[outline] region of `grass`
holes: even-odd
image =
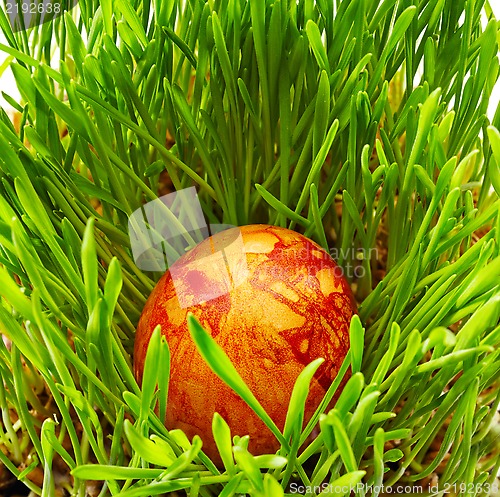
[[[1,8],[0,25],[8,44],[0,45],[23,98],[18,102],[6,96],[18,111],[17,125],[4,110],[0,116],[0,322],[6,341],[0,341],[1,462],[36,495],[88,495],[93,479],[105,482],[99,495],[149,496],[184,490],[191,496],[279,495],[327,495],[326,483],[345,496],[359,482],[387,486],[466,496],[493,492],[500,467],[498,422],[500,362],[500,200],[500,106],[491,120],[486,115],[492,89],[499,76],[498,46],[499,28],[488,1],[440,0],[267,1],[141,0],[81,0],[77,7],[52,22],[15,33]],[[353,373],[332,412],[319,411],[307,426],[301,427],[301,404],[317,362],[306,368],[296,384],[285,436],[268,420],[230,366],[218,372],[257,411],[283,444],[278,454],[254,457],[247,452],[247,437],[233,439],[223,418],[214,417],[214,432],[226,468],[220,472],[203,453],[200,441],[166,429],[152,407],[166,408],[160,394],[168,389],[168,375],[150,366],[159,360],[168,365],[169,349],[157,334],[147,358],[150,363],[142,391],[131,371],[134,332],[142,307],[160,274],[139,271],[132,259],[126,223],[132,212],[164,191],[196,186],[208,222],[242,225],[263,222],[300,230],[337,254],[339,265],[359,269],[351,283],[361,306],[351,326],[351,351],[322,405],[326,407],[349,366]],[[224,358],[204,330],[194,321],[189,326],[203,356],[215,370]],[[302,454],[286,440],[292,431],[305,440],[318,420],[321,432]]]

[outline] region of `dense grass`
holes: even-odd
[[[54,495],[54,477],[63,467],[75,477],[64,483],[71,495],[85,496],[88,480],[105,480],[101,495],[149,496],[187,488],[190,497],[220,495],[278,496],[293,492],[291,484],[348,486],[361,482],[398,486],[438,482],[439,489],[471,496],[492,486],[500,465],[497,409],[500,402],[500,246],[500,106],[491,122],[486,115],[492,89],[499,76],[498,47],[499,26],[487,2],[454,0],[252,1],[82,0],[69,14],[27,32],[14,32],[0,9],[0,25],[9,44],[1,45],[22,95],[20,103],[9,99],[19,112],[17,126],[4,111],[0,117],[0,323],[8,345],[0,340],[1,461],[37,495]],[[351,327],[351,350],[342,369],[352,368],[352,376],[332,412],[318,414],[307,427],[298,426],[299,410],[289,412],[304,441],[318,419],[322,434],[299,456],[296,444],[284,445],[279,455],[251,457],[245,437],[232,441],[222,417],[213,420],[216,440],[235,449],[221,473],[202,452],[200,441],[166,429],[154,412],[156,383],[163,392],[169,379],[150,368],[142,392],[131,373],[134,330],[143,305],[159,274],[142,273],[132,261],[127,228],[129,214],[161,192],[195,185],[208,221],[241,225],[262,221],[302,231],[336,254],[341,267],[359,268],[352,282],[361,310]],[[190,331],[203,352],[212,351],[213,341],[194,321]],[[156,336],[149,360],[168,362],[168,346]],[[298,382],[297,396],[307,388],[308,368]],[[30,479],[38,468],[45,474],[42,487]],[[341,380],[340,375],[325,399],[325,406]]]

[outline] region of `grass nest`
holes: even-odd
[[[15,112],[0,111],[0,343],[0,446],[2,495],[79,496],[253,496],[381,494],[392,492],[469,495],[496,492],[500,465],[499,408],[500,400],[500,107],[490,112],[492,90],[499,77],[499,26],[488,1],[428,0],[415,3],[390,0],[316,1],[84,0],[49,22],[15,30],[1,7],[0,26],[6,40],[0,47],[5,56],[0,71],[12,71],[21,97],[3,94]],[[180,430],[168,430],[156,414],[157,395],[168,387],[165,375],[150,373],[146,390],[139,387],[132,372],[133,337],[142,307],[161,273],[141,271],[134,262],[128,230],[129,215],[162,194],[194,186],[208,222],[236,225],[264,223],[300,230],[333,254],[349,279],[359,304],[359,314],[350,325],[351,349],[330,392],[332,396],[349,368],[352,374],[333,409],[318,410],[319,434],[302,453],[284,446],[277,454],[257,458],[248,452],[245,438],[227,439],[223,428],[214,434],[217,440],[239,448],[221,470],[205,455],[198,439],[189,440]],[[158,340],[152,351],[168,363],[168,345]],[[304,441],[314,425],[296,427]],[[300,424],[300,411],[289,413]]]

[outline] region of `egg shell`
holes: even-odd
[[[203,450],[218,464],[220,459],[212,434],[212,417],[217,411],[230,426],[232,435],[250,435],[249,451],[255,455],[276,452],[280,444],[271,432],[236,393],[214,374],[198,352],[187,327],[187,314],[193,313],[205,329],[223,349],[245,382],[279,428],[283,429],[294,382],[306,365],[319,357],[325,358],[312,380],[305,408],[305,424],[310,419],[336,375],[349,348],[349,324],[356,308],[350,288],[341,271],[329,254],[313,241],[294,231],[269,225],[249,225],[219,233],[205,240],[175,262],[159,281],[146,303],[137,328],[134,356],[134,370],[137,380],[141,382],[147,348],[153,331],[158,324],[169,345],[171,356],[171,374],[165,423],[168,429],[181,428],[190,438],[198,434],[203,441]]]

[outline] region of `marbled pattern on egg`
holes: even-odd
[[[305,366],[318,357],[326,359],[311,382],[311,390],[306,405],[305,424],[313,413],[336,374],[349,348],[348,332],[350,320],[356,309],[350,289],[340,270],[328,253],[303,235],[287,229],[265,225],[252,225],[239,227],[245,251],[231,250],[232,244],[225,251],[225,262],[231,270],[231,277],[225,277],[216,265],[203,263],[204,258],[218,252],[233,235],[230,230],[207,239],[179,259],[160,280],[147,301],[137,329],[134,364],[136,377],[140,382],[147,348],[153,329],[159,324],[171,350],[171,372],[166,424],[169,429],[180,428],[190,437],[198,434],[204,442],[203,449],[215,462],[220,461],[212,435],[212,420],[214,412],[218,412],[229,424],[233,435],[250,435],[249,450],[254,454],[273,452],[279,448],[279,443],[260,420],[243,401],[210,370],[196,349],[187,327],[187,313],[191,312],[224,350],[244,380],[279,428],[283,429],[290,396],[296,379]],[[182,308],[177,295],[181,290],[183,302],[200,300],[196,293],[201,287],[220,294],[221,286],[229,288],[229,294]],[[175,273],[177,279],[174,287],[171,271]]]

